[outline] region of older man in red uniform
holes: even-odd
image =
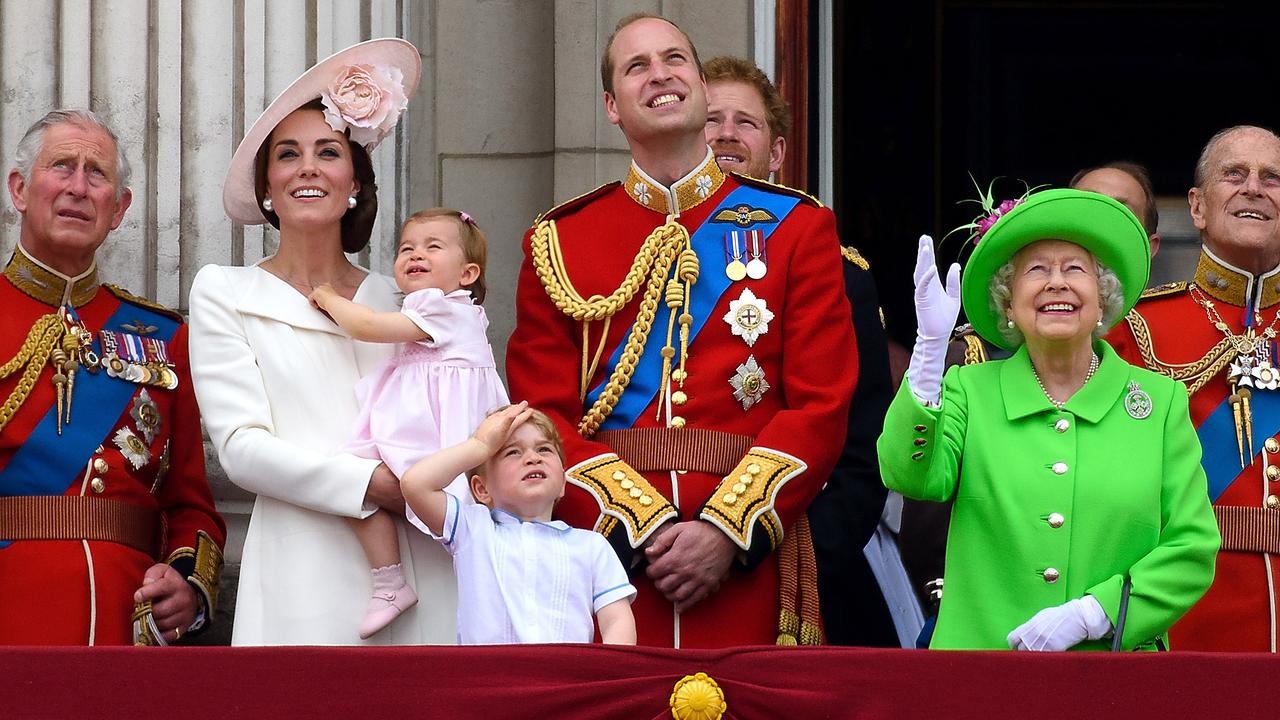
[[[8,185],[13,204],[22,216],[20,239],[0,281],[0,397],[0,516],[0,644],[167,644],[206,625],[215,607],[225,527],[214,506],[205,475],[198,416],[187,367],[186,330],[179,315],[99,281],[94,254],[129,206],[128,166],[114,135],[98,116],[84,111],[53,111],[32,126],[19,145]]]
[[[1277,651],[1280,568],[1280,377],[1277,371],[1276,329],[1280,329],[1280,137],[1259,127],[1241,126],[1219,132],[1206,144],[1196,168],[1195,185],[1188,193],[1192,218],[1204,244],[1193,282],[1170,284],[1147,292],[1131,314],[1107,337],[1122,357],[1185,382],[1190,394],[1190,411],[1203,448],[1203,463],[1222,538],[1214,582],[1205,596],[1170,632],[1171,648],[1185,650]]]
[[[802,193],[721,172],[703,138],[707,107],[699,59],[685,33],[662,17],[632,16],[621,21],[605,49],[602,65],[605,111],[627,138],[634,159],[626,181],[611,183],[542,215],[526,238],[526,256],[518,289],[517,326],[508,347],[507,369],[513,395],[555,417],[566,437],[569,489],[557,512],[566,521],[605,533],[630,569],[644,569],[635,608],[640,644],[683,647],[705,647],[774,642],[779,636],[779,588],[798,579],[779,577],[776,549],[827,478],[843,444],[848,403],[856,382],[856,351],[850,324],[830,320],[847,316],[833,214]]]

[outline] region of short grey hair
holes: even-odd
[[[1268,128],[1254,125],[1237,125],[1219,131],[1210,138],[1203,148],[1195,166],[1194,186],[1201,191],[1205,191],[1208,180],[1210,158],[1216,150],[1218,145],[1229,136],[1242,131],[1257,131],[1270,136],[1276,143],[1280,144],[1280,136]]]
[[[1096,338],[1101,338],[1120,318],[1125,308],[1125,298],[1122,284],[1115,272],[1094,257],[1093,260],[1098,281],[1098,292],[1102,307],[1102,325],[1094,329],[1092,334]],[[999,319],[1006,317],[1011,303],[1013,277],[1015,270],[1012,258],[996,271],[989,284],[989,296],[991,308]],[[1022,345],[1025,341],[1023,334],[1016,326],[1010,327],[1004,320],[998,320],[997,328],[1005,342],[1014,347]]]
[[[15,167],[26,182],[30,181],[35,160],[43,148],[44,138],[48,129],[61,124],[72,124],[101,129],[112,139],[116,149],[116,194],[118,200],[128,187],[131,174],[131,167],[118,137],[102,116],[90,110],[78,109],[58,109],[49,112],[29,127],[19,142],[14,154]]]

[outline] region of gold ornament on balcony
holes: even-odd
[[[719,720],[727,709],[723,691],[713,679],[704,673],[700,672],[694,675],[687,675],[676,683],[669,700],[672,716],[676,720]]]

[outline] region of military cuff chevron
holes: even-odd
[[[626,530],[628,540],[632,548],[637,548],[665,521],[676,518],[678,514],[673,504],[664,497],[638,472],[614,454],[610,453],[589,459],[566,470],[566,477],[569,482],[591,494],[599,505],[602,515],[596,529],[607,536],[616,528],[616,523],[620,522]]]
[[[196,590],[201,603],[203,612],[197,615],[206,622],[197,622],[197,626],[191,628],[192,633],[201,630],[216,610],[219,588],[219,580],[224,561],[221,550],[209,535],[202,530],[197,532],[196,549],[186,547],[176,550],[169,556],[167,563],[180,573]]]
[[[744,551],[750,551],[757,525],[767,535],[771,548],[775,549],[781,545],[783,537],[782,523],[774,510],[774,504],[778,491],[790,480],[806,470],[807,466],[804,462],[788,454],[762,447],[753,447],[747,454],[719,485],[701,510],[700,518],[718,526]]]

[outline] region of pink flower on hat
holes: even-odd
[[[350,139],[370,150],[390,132],[407,106],[407,100],[403,87],[403,76],[399,68],[367,64],[360,64],[345,67],[321,94],[325,119],[335,132],[349,130]]]

